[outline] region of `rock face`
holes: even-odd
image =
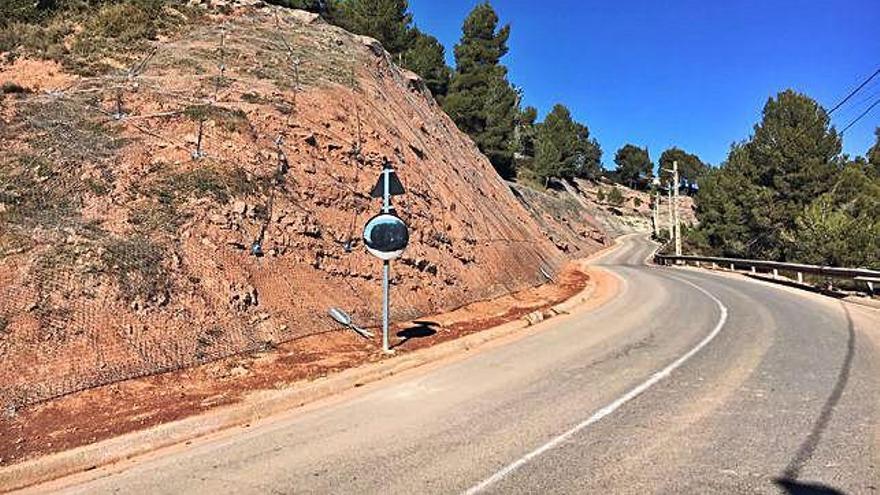
[[[73,80],[66,92],[6,98],[0,110],[4,156],[0,160],[0,403],[18,407],[97,385],[188,366],[335,328],[326,314],[330,307],[343,308],[361,327],[379,324],[381,264],[367,254],[360,239],[362,226],[381,206],[369,194],[385,161],[393,163],[407,191],[394,199],[397,212],[411,226],[411,246],[393,266],[393,318],[412,319],[545,282],[570,257],[588,254],[606,242],[603,233],[587,218],[569,218],[563,235],[528,211],[468,138],[456,129],[415,76],[393,65],[381,47],[302,13],[257,5],[213,18],[158,46],[136,77],[122,81],[115,76]],[[17,77],[14,67],[0,67],[4,80]],[[125,118],[108,118],[121,107]]]

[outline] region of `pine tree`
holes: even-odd
[[[672,147],[664,151],[661,155],[658,161],[660,180],[665,184],[670,180],[672,173],[667,171],[673,169],[673,162],[677,162],[679,171],[680,178],[690,183],[698,182],[708,171],[709,167],[701,161],[697,155],[688,153],[681,149],[676,147]]]
[[[577,177],[594,180],[598,178],[602,173],[601,163],[602,153],[601,147],[596,139],[590,137],[589,129],[584,124],[576,123],[576,127],[577,143],[575,149],[575,174]]]
[[[445,49],[437,39],[412,26],[412,19],[407,0],[272,0],[318,4],[328,20],[352,32],[372,37],[378,40],[389,53],[395,56],[395,61],[419,75],[433,95],[440,101],[447,92],[452,71],[445,63]]]
[[[726,161],[722,166],[707,173],[700,184],[700,188],[695,199],[697,217],[700,221],[699,228],[699,236],[707,242],[710,249],[716,254],[733,257],[747,257],[754,256],[755,240],[765,235],[760,230],[761,224],[756,216],[760,204],[769,200],[770,191],[754,184],[750,177],[751,166],[743,144],[733,145]]]
[[[873,174],[877,177],[880,177],[880,127],[876,127],[875,132],[876,140],[874,145],[868,151],[866,157],[868,162],[871,166],[873,170]]]
[[[782,234],[795,228],[795,220],[803,209],[832,185],[839,170],[841,141],[836,131],[831,127],[828,115],[813,99],[787,89],[768,101],[764,108],[762,120],[755,128],[754,135],[746,145],[748,160],[751,165],[751,178],[756,185],[769,189],[772,193],[771,200],[761,206],[762,212],[760,219],[765,228],[755,245],[756,252],[764,256],[776,259],[787,259],[786,246]]]
[[[462,38],[455,47],[456,69],[447,95],[443,103],[444,108],[460,129],[471,136],[479,148],[489,159],[500,175],[509,178],[515,176],[513,157],[516,148],[515,129],[519,114],[517,93],[507,80],[507,69],[499,60],[508,52],[507,43],[510,31],[509,26],[498,27],[499,18],[488,2],[476,6],[464,21]]]
[[[339,24],[344,28],[354,33],[369,36],[378,40],[389,53],[397,55],[402,53],[413,45],[416,33],[412,27],[412,16],[408,11],[409,7],[407,0],[344,0],[339,7]]]
[[[516,150],[521,159],[530,159],[535,157],[535,141],[537,137],[537,122],[538,112],[536,107],[528,106],[519,113],[515,130],[515,138],[517,143]]]
[[[573,120],[570,111],[563,104],[557,104],[538,126],[535,139],[536,145],[535,159],[531,166],[536,178],[543,182],[550,177],[569,179],[576,177],[593,178],[599,175],[600,170],[601,150],[595,140],[590,138],[588,127]]]
[[[424,80],[427,87],[438,101],[442,101],[448,90],[451,72],[445,61],[445,50],[441,43],[434,37],[414,28],[412,45],[402,55],[404,66],[418,74]]]
[[[838,160],[841,150],[841,141],[836,131],[830,127],[830,120],[825,110],[809,97],[791,90],[787,90],[768,100],[764,108],[762,122],[755,127],[755,133],[747,146],[750,159],[759,169],[757,183],[775,189],[779,200],[791,203],[799,209],[824,191],[838,171]]]
[[[651,162],[647,148],[641,148],[631,144],[626,144],[617,151],[614,161],[617,166],[617,169],[614,174],[619,183],[635,188],[642,177],[649,178],[653,176],[653,163]]]
[[[577,141],[577,127],[571,116],[570,112],[564,105],[556,104],[538,128],[537,136],[538,150],[543,151],[535,156],[534,169],[538,177],[543,180],[550,177],[569,178],[574,176],[575,169],[574,158]]]
[[[733,148],[726,163],[704,179],[696,198],[697,213],[702,233],[712,249],[725,254],[754,258],[788,260],[814,260],[803,251],[802,243],[820,243],[823,228],[830,241],[845,223],[852,236],[849,248],[863,254],[871,242],[854,240],[869,238],[876,227],[861,214],[849,213],[845,208],[844,191],[853,189],[853,184],[870,182],[861,170],[866,167],[855,165],[842,170],[841,142],[824,109],[808,96],[787,90],[768,100],[764,108],[761,122],[755,126],[753,136],[746,142]],[[830,263],[845,259],[852,260],[835,251],[836,255],[824,258]],[[862,192],[863,204],[869,204],[873,193]],[[838,196],[824,196],[834,189],[838,190]]]
[[[810,203],[796,219],[794,228],[783,236],[790,244],[789,250],[793,259],[800,262],[837,266],[862,267],[880,267],[880,180],[870,178],[865,171],[864,162],[854,161],[846,166],[829,192],[823,194]]]

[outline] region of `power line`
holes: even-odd
[[[879,96],[880,96],[880,84],[877,84],[877,87],[873,88],[866,88],[863,92],[863,97],[854,102],[850,105],[850,109],[856,111],[864,105],[870,102]],[[856,112],[850,111],[849,114],[851,115]],[[848,112],[845,112],[841,115],[846,115]],[[880,83],[880,80],[877,81]]]
[[[865,86],[875,77],[880,73],[880,68],[879,68],[873,73],[857,87],[852,91],[841,101],[828,112],[828,116],[834,112],[847,102],[851,98],[861,90]]]
[[[855,124],[864,117],[876,106],[880,103],[880,98],[878,98],[864,111],[857,117],[850,122],[840,133],[842,135]]]

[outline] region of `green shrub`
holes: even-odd
[[[0,52],[6,52],[16,55],[20,53],[35,57],[63,62],[67,53],[67,49],[64,44],[65,38],[72,33],[72,27],[69,23],[62,20],[58,21],[53,20],[45,25],[32,24],[19,22],[12,22],[0,29]]]
[[[31,90],[13,82],[4,82],[0,87],[0,93],[5,94],[22,94],[31,93]]]
[[[616,206],[620,206],[624,203],[625,199],[623,195],[617,187],[613,187],[608,194],[608,200],[611,204]]]
[[[226,203],[229,199],[229,191],[225,180],[217,171],[207,168],[199,168],[188,172],[182,173],[177,175],[172,179],[175,187],[182,193],[199,197],[210,197],[222,203]]]
[[[41,17],[45,13],[38,8],[38,3],[31,0],[3,0],[0,4],[0,27],[5,27],[10,24],[17,23],[30,23],[37,22]]]
[[[119,3],[109,3],[100,8],[97,12],[87,23],[85,27],[91,36],[97,36],[114,39],[122,43],[129,43],[155,39],[160,29],[165,22],[161,14],[165,2],[161,0],[138,0]]]

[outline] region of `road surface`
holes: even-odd
[[[833,493],[880,494],[880,350],[875,316],[832,299],[736,277],[684,269],[644,266],[654,246],[643,238],[633,237],[598,263],[624,281],[619,295],[599,309],[548,321],[544,330],[514,342],[478,352],[458,361],[367,385],[344,399],[125,465],[123,470],[96,470],[65,490],[70,493],[358,493]]]

